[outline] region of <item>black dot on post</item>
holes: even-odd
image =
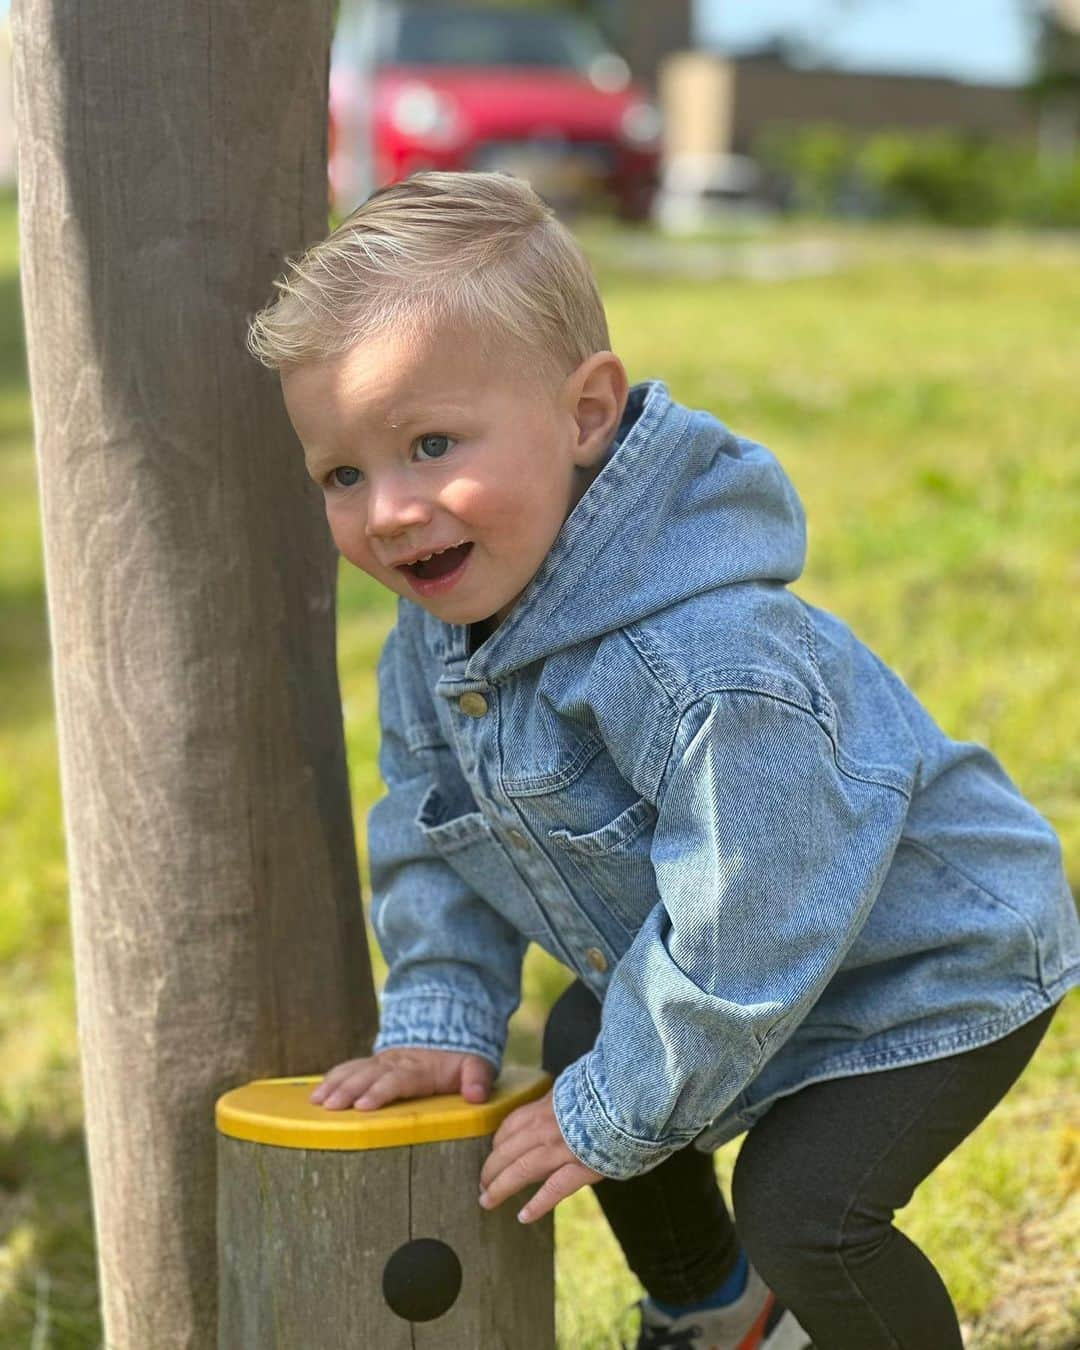
[[[462,1280],[461,1263],[452,1248],[437,1239],[421,1238],[404,1243],[389,1258],[383,1271],[383,1292],[386,1302],[395,1313],[407,1321],[420,1322],[432,1320],[442,1315],[453,1305],[460,1291]]]

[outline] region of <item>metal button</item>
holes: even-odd
[[[459,697],[459,707],[462,712],[472,717],[480,718],[488,712],[488,702],[484,695],[476,691],[468,691]]]
[[[606,971],[608,967],[608,962],[603,952],[599,948],[591,947],[585,953],[588,964],[596,971],[602,973]]]
[[[527,836],[520,830],[512,826],[507,832],[507,836],[511,843],[516,847],[523,850],[530,848],[530,842]]]

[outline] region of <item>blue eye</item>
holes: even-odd
[[[419,437],[416,444],[424,456],[431,459],[438,459],[445,455],[451,447],[452,443],[451,438],[443,434],[429,434]]]
[[[330,478],[338,487],[351,487],[359,481],[361,471],[349,466],[338,466],[331,471]]]

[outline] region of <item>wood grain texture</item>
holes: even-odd
[[[442,1318],[415,1325],[413,1350],[477,1350],[553,1350],[555,1341],[554,1216],[550,1213],[529,1224],[519,1224],[515,1214],[538,1187],[529,1187],[491,1211],[482,1210],[477,1201],[481,1168],[491,1149],[491,1136],[438,1144],[412,1146],[411,1219],[413,1237],[434,1236],[448,1243],[458,1254],[463,1266],[463,1287],[457,1302]]]
[[[333,556],[318,495],[307,479],[275,378],[243,351],[247,320],[268,298],[285,259],[326,233],[326,91],[330,3],[143,4],[143,0],[17,0],[13,7],[15,103],[18,126],[22,282],[43,518],[86,1120],[106,1341],[110,1350],[215,1346],[215,1101],[224,1089],[263,1075],[315,1072],[369,1049],[377,1018],[359,898],[334,654]]]
[[[551,1213],[531,1225],[518,1224],[515,1215],[524,1197],[513,1198],[489,1213],[476,1203],[480,1170],[492,1144],[490,1137],[367,1151],[335,1152],[282,1148],[219,1136],[219,1244],[221,1303],[220,1350],[478,1350],[554,1350],[554,1222]],[[454,1304],[441,1317],[413,1324],[401,1318],[384,1302],[381,1279],[387,1262],[400,1245],[417,1238],[436,1238],[452,1247],[462,1265],[462,1287]]]

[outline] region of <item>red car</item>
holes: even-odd
[[[596,28],[576,13],[544,10],[374,4],[371,0],[344,0],[332,54],[330,85],[330,181],[332,205],[341,213],[349,211],[373,189],[422,169],[496,169],[525,178],[554,206],[572,206],[597,196],[609,200],[623,219],[647,219],[657,190],[661,147],[661,118],[645,91],[632,82],[625,61],[613,53]]]

